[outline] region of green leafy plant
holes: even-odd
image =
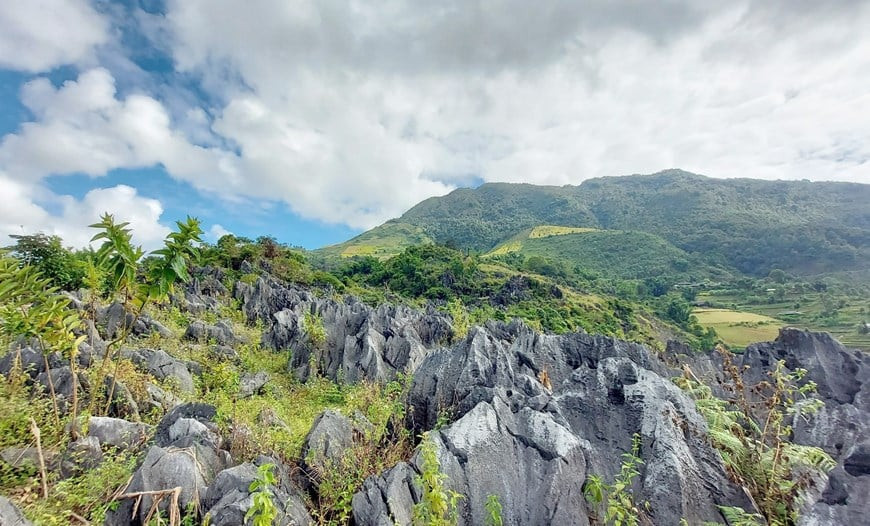
[[[100,370],[100,378],[105,377],[108,364],[114,360],[115,366],[104,412],[108,412],[116,388],[118,360],[112,355],[117,346],[127,339],[133,327],[149,303],[164,301],[173,290],[177,282],[188,282],[190,277],[187,267],[190,262],[199,258],[197,244],[201,243],[202,231],[198,219],[189,217],[184,221],[176,222],[177,230],[167,235],[162,248],[151,253],[149,267],[144,280],[139,280],[138,275],[145,251],[132,243],[132,232],[127,222],[118,223],[111,214],[101,215],[101,222],[89,226],[100,230],[91,241],[104,241],[96,253],[97,264],[108,274],[109,295],[121,297],[125,313],[132,312],[132,321],[126,320],[118,334],[107,344]],[[93,389],[89,406],[90,413],[94,413],[97,391]]]
[[[273,501],[274,492],[272,488],[276,482],[276,478],[274,474],[274,464],[267,463],[258,467],[257,476],[255,480],[250,483],[249,490],[251,491],[252,503],[245,515],[245,523],[254,526],[271,526],[277,515],[277,509]]]
[[[84,340],[86,336],[76,336],[75,332],[81,325],[81,320],[77,313],[68,308],[70,301],[67,297],[60,295],[55,287],[51,287],[51,280],[42,276],[36,268],[28,265],[20,266],[16,260],[0,254],[0,333],[11,338],[23,338],[37,341],[43,355],[45,370],[50,371],[48,355],[56,351],[69,360],[73,382],[71,408],[73,419],[76,415],[78,406],[78,393],[76,361],[79,346]],[[60,424],[60,415],[56,393],[51,375],[47,374],[47,381],[51,396],[56,424]]]
[[[422,436],[420,451],[422,461],[421,472],[417,479],[422,489],[421,501],[413,506],[413,525],[418,526],[451,526],[457,524],[458,514],[458,501],[464,497],[458,493],[445,487],[446,475],[440,471],[440,464],[437,457],[436,445],[427,432]]]
[[[643,513],[635,501],[632,488],[643,464],[643,460],[639,457],[641,444],[641,438],[639,434],[634,434],[632,441],[632,447],[631,451],[622,455],[623,460],[620,466],[620,470],[612,484],[607,484],[599,475],[588,475],[583,491],[587,500],[597,510],[604,504],[604,512],[601,523],[610,526],[636,526],[640,524]],[[599,510],[595,515],[602,517]]]
[[[487,526],[503,526],[502,510],[502,505],[498,496],[499,495],[489,494],[485,504],[485,512],[486,510],[485,520]]]
[[[797,523],[803,491],[812,483],[813,473],[826,472],[835,466],[834,460],[819,448],[795,444],[789,441],[792,434],[791,421],[796,418],[806,418],[820,409],[824,403],[814,397],[816,386],[814,382],[805,381],[806,369],[787,370],[784,361],[778,361],[768,374],[768,378],[753,386],[745,386],[742,371],[733,363],[733,355],[720,346],[727,381],[722,385],[732,398],[725,400],[713,396],[712,390],[697,379],[688,367],[684,367],[684,375],[674,381],[695,400],[697,408],[707,421],[711,442],[719,451],[733,479],[748,490],[768,524],[787,526]]]

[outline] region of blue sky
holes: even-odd
[[[591,177],[653,172],[673,167],[713,176],[870,182],[870,73],[870,2],[794,3],[783,0],[741,0],[720,5],[694,2],[558,1],[543,7],[523,0],[371,3],[268,0],[237,2],[227,0],[46,0],[13,3],[0,11],[0,234],[39,230],[60,235],[72,246],[88,243],[87,224],[107,210],[133,223],[139,243],[156,246],[174,220],[190,214],[200,218],[212,239],[226,232],[253,237],[265,234],[308,249],[338,242],[400,214],[425,198],[489,181],[576,185]]]

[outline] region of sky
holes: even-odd
[[[565,185],[593,178],[678,168],[715,177],[870,181],[870,0],[735,0],[730,2],[609,0],[532,2],[525,0],[366,1],[362,0],[32,0],[6,3],[0,11],[0,246],[8,234],[42,232],[59,235],[71,246],[86,246],[92,234],[87,227],[105,211],[131,223],[137,243],[154,249],[177,220],[191,214],[201,220],[210,242],[227,233],[252,237],[271,235],[283,242],[313,248],[338,242],[400,214],[423,199],[491,181]]]

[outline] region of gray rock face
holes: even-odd
[[[766,379],[766,372],[775,367],[777,361],[784,360],[787,370],[802,368],[808,370],[807,379],[816,382],[819,397],[825,402],[824,408],[807,420],[798,417],[794,422],[794,442],[820,447],[830,454],[839,464],[829,473],[827,485],[816,502],[811,504],[801,518],[802,525],[865,524],[870,508],[866,497],[870,494],[870,454],[870,356],[858,350],[847,349],[828,334],[785,328],[774,342],[754,344],[747,348],[738,365],[750,366],[747,373],[751,378],[750,384]]]
[[[331,379],[352,382],[364,380],[387,381],[395,377],[397,372],[410,372],[415,370],[427,352],[453,338],[449,317],[432,309],[421,311],[404,306],[384,305],[374,308],[352,298],[340,302],[327,298],[317,298],[304,290],[287,287],[272,279],[260,278],[252,285],[237,283],[235,294],[242,302],[244,311],[249,320],[262,319],[268,326],[262,340],[265,346],[278,350],[293,349],[290,370],[301,380],[306,380],[312,372],[311,365],[316,365],[317,373]],[[313,342],[306,332],[303,320],[307,317],[320,319],[326,334],[326,340],[321,344]]]
[[[216,345],[211,348],[211,354],[216,360],[221,361],[238,362],[240,358],[237,352],[231,347],[224,345]]]
[[[247,373],[242,376],[240,380],[239,391],[239,396],[242,398],[247,398],[259,393],[269,380],[270,378],[269,373],[262,371],[255,373]]]
[[[62,478],[67,478],[79,475],[98,466],[103,461],[103,456],[99,440],[93,436],[89,436],[80,439],[74,442],[70,443],[61,458],[60,469]]]
[[[179,506],[182,510],[194,502],[199,502],[218,473],[230,466],[233,461],[227,451],[220,449],[220,439],[216,433],[216,427],[211,420],[216,414],[215,407],[204,404],[184,404],[170,411],[160,422],[155,433],[154,442],[135,472],[127,489],[128,493],[147,491],[170,490],[180,486]],[[124,499],[116,510],[107,512],[106,525],[142,524],[153,502],[152,497],[144,497],[134,517],[133,513],[135,502],[130,499]],[[168,499],[164,499],[159,508],[166,511],[168,506]]]
[[[329,468],[330,465],[339,462],[346,451],[353,445],[355,429],[353,422],[348,418],[332,410],[326,410],[315,419],[311,429],[304,439],[301,455],[303,469],[311,480],[317,482],[320,473]]]
[[[0,359],[0,371],[4,376],[8,376],[17,363],[20,367],[22,371],[33,379],[46,370],[43,356],[41,352],[30,347],[19,347],[12,350]],[[51,368],[61,367],[61,362],[53,354],[49,359],[49,364]]]
[[[0,451],[0,460],[15,468],[28,467],[32,469],[38,468],[39,464],[39,454],[37,448],[33,447],[8,447]],[[44,450],[43,455],[46,465],[50,469],[54,469],[57,458],[57,454],[50,450]]]
[[[219,473],[208,490],[202,503],[210,518],[210,524],[214,526],[233,526],[245,524],[244,517],[253,502],[249,486],[257,476],[257,466],[250,463],[244,463],[225,470]],[[283,480],[279,480],[278,486],[273,487],[273,502],[279,513],[273,524],[283,526],[307,525],[313,523],[296,489]]]
[[[194,392],[193,378],[187,364],[174,358],[162,350],[142,349],[123,349],[121,355],[131,360],[135,364],[151,374],[159,380],[169,379],[176,382],[179,388],[185,392]]]
[[[110,446],[125,449],[133,447],[144,443],[150,435],[151,431],[151,426],[141,423],[130,422],[122,419],[106,417],[91,417],[88,426],[88,435],[97,439],[102,446]]]
[[[111,340],[121,335],[125,331],[129,330],[133,334],[138,336],[147,335],[153,333],[158,333],[161,337],[168,338],[173,336],[172,332],[167,328],[155,320],[146,315],[142,315],[137,319],[134,314],[126,311],[123,304],[119,302],[115,302],[104,308],[98,309],[96,316],[96,322],[105,328],[106,337]]]
[[[184,335],[185,339],[202,342],[213,341],[219,345],[230,346],[237,344],[240,341],[233,332],[231,325],[225,321],[219,321],[214,325],[210,325],[202,321],[194,321],[188,327]]]
[[[32,526],[32,524],[19,509],[19,508],[8,499],[4,497],[0,496],[0,526]]]
[[[585,334],[541,335],[516,322],[509,325],[490,323],[484,328],[473,328],[467,339],[453,348],[432,352],[416,371],[409,396],[409,422],[417,432],[432,429],[441,414],[450,414],[456,421],[432,436],[449,487],[468,497],[460,502],[460,524],[482,524],[487,495],[499,495],[506,524],[537,524],[588,523],[591,512],[583,498],[582,485],[592,472],[611,482],[620,467],[622,453],[630,451],[633,434],[641,435],[644,466],[634,489],[638,503],[649,502],[648,515],[653,524],[725,522],[716,505],[751,507],[742,492],[729,481],[717,452],[705,441],[706,425],[691,401],[668,379],[669,373],[643,346]],[[357,524],[407,524],[409,498],[414,501],[415,489],[407,485],[408,467],[370,479],[353,501]],[[418,458],[409,468],[417,471]]]

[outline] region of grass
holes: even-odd
[[[859,330],[860,323],[870,320],[870,302],[861,294],[843,295],[804,291],[800,293],[787,293],[775,300],[747,292],[740,294],[730,291],[720,291],[714,290],[698,295],[698,301],[703,301],[713,307],[727,307],[731,309],[770,317],[782,320],[782,324],[831,333],[834,337],[847,346],[866,350],[870,350],[870,334],[861,334]],[[825,315],[826,304],[838,303],[834,315]],[[839,306],[841,300],[843,305]]]
[[[763,341],[769,341],[775,339],[784,323],[777,319],[767,316],[748,312],[725,309],[697,308],[693,312],[701,326],[714,328],[720,337],[729,347],[743,348],[752,343]]]
[[[330,258],[349,258],[357,256],[373,256],[383,260],[396,255],[408,246],[431,243],[432,241],[421,228],[411,225],[394,221],[390,221],[343,243],[320,248],[314,253]]]
[[[572,227],[548,225],[541,225],[543,226],[534,227],[527,237],[531,239],[570,234],[578,234],[598,231],[599,229],[583,227]]]

